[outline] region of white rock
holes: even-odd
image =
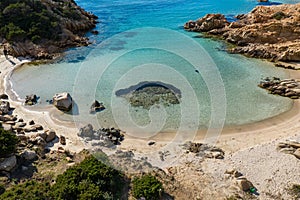
[[[63,93],[59,93],[54,95],[53,98],[53,105],[60,110],[65,111],[70,111],[72,109],[72,105],[73,103],[72,98],[69,93],[65,92]]]

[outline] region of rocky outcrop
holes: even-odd
[[[87,124],[87,125],[81,128],[80,129],[77,135],[82,138],[85,142],[89,142],[91,145],[92,146],[101,146],[111,148],[115,147],[115,145],[120,145],[121,143],[124,139],[124,135],[125,134],[121,133],[121,130],[113,128],[103,128],[96,131],[91,124]]]
[[[257,194],[257,190],[251,181],[250,181],[240,172],[236,170],[232,169],[230,170],[226,170],[225,173],[225,178],[228,179],[233,180],[234,185],[237,185],[240,190],[244,192],[248,192],[253,194]]]
[[[200,143],[199,143],[188,142],[183,145],[183,148],[187,150],[187,153],[192,152],[190,153],[194,153],[198,156],[205,158],[223,159],[224,159],[225,153],[223,150],[217,147],[206,144]]]
[[[57,136],[56,137],[56,132],[53,130],[48,130],[46,131],[45,132],[45,136],[43,138],[46,142],[50,142],[54,140]]]
[[[87,12],[78,6],[74,0],[62,0],[58,1],[48,0],[43,1],[38,1],[39,5],[33,7],[30,1],[24,1],[27,7],[19,12],[18,7],[14,8],[16,13],[20,13],[19,17],[24,21],[27,21],[29,25],[23,28],[21,24],[19,24],[19,20],[15,17],[6,17],[5,22],[1,23],[2,26],[6,26],[10,23],[15,25],[16,27],[24,29],[24,33],[21,37],[7,38],[7,34],[0,35],[0,41],[4,40],[9,54],[16,57],[21,56],[30,56],[36,59],[51,59],[59,53],[69,47],[84,46],[89,44],[88,38],[84,37],[84,33],[94,28],[96,24],[97,17],[91,13]],[[1,17],[5,17],[5,13],[1,11],[10,6],[3,3],[0,7],[1,14]],[[39,13],[35,16],[43,16],[39,19],[32,17],[32,13]],[[29,31],[36,30],[38,26],[39,30],[30,35]],[[44,26],[39,25],[41,20],[44,20]],[[44,12],[40,12],[42,8]],[[28,14],[24,13],[28,11]]]
[[[201,18],[194,22],[195,21],[190,21],[185,24],[184,27],[186,29],[197,32],[204,32],[211,31],[211,30],[224,28],[225,26],[229,24],[224,15],[220,14],[207,14],[207,15],[202,18]]]
[[[58,93],[53,96],[53,105],[58,109],[64,111],[70,111],[72,108],[73,102],[72,98],[70,94],[66,92],[62,93]]]
[[[34,94],[30,94],[32,95],[27,95],[25,98],[25,105],[33,105],[37,103],[37,99],[38,99],[36,95]]]
[[[287,141],[283,142],[280,142],[277,146],[277,150],[284,153],[293,155],[298,159],[300,159],[300,142],[296,141]]]
[[[300,4],[296,4],[292,5],[266,6],[258,6],[249,13],[236,16],[237,20],[233,22],[227,21],[223,15],[217,14],[209,14],[195,21],[190,21],[186,23],[184,27],[186,30],[200,32],[206,32],[208,36],[215,35],[235,45],[228,50],[233,53],[240,53],[252,57],[269,59],[272,61],[300,61],[300,12],[298,11],[300,8]]]
[[[260,82],[258,86],[267,90],[272,94],[291,98],[292,99],[296,99],[300,98],[300,87],[299,80],[293,79],[288,79],[280,80],[280,79],[275,77],[271,78],[267,78],[269,77],[266,78]]]

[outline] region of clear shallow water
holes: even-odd
[[[24,67],[17,70],[12,77],[13,88],[21,98],[30,93],[35,93],[41,97],[40,107],[47,105],[46,100],[52,98],[53,94],[64,91],[70,92],[74,98],[76,105],[73,115],[66,114],[58,116],[65,120],[73,120],[83,123],[92,123],[101,126],[119,126],[126,130],[135,127],[140,131],[155,132],[161,130],[182,128],[187,129],[203,128],[208,127],[210,123],[219,127],[225,119],[225,125],[237,125],[251,123],[275,116],[289,109],[293,103],[289,99],[271,95],[256,86],[261,79],[267,76],[288,77],[283,70],[274,67],[266,62],[229,54],[223,51],[223,44],[216,41],[194,37],[196,33],[190,33],[182,31],[182,25],[190,19],[196,19],[208,13],[222,12],[229,18],[237,14],[249,12],[258,3],[254,1],[235,1],[231,0],[211,2],[207,0],[199,2],[191,0],[168,0],[94,1],[76,0],[79,5],[99,16],[99,23],[96,29],[101,33],[96,36],[90,35],[93,45],[68,51],[65,58],[60,63],[45,65]],[[116,97],[114,93],[117,89],[125,88],[146,80],[167,82],[177,87],[184,93],[181,105],[167,107],[155,106],[150,111],[140,108],[131,108],[124,99]],[[89,115],[89,106],[94,99],[104,102],[107,109],[95,115]],[[195,69],[201,72],[196,73]]]

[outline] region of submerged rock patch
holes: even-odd
[[[125,98],[133,107],[142,107],[146,109],[150,109],[151,106],[158,104],[162,104],[166,106],[168,106],[172,104],[178,104],[180,103],[181,95],[181,91],[177,88],[169,84],[164,83],[160,82],[141,82],[137,84],[125,89],[121,89],[115,92],[116,96]]]

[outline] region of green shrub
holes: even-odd
[[[58,176],[56,182],[51,189],[51,196],[55,199],[63,199],[67,200],[76,199],[83,199],[81,200],[90,199],[119,199],[121,193],[124,186],[124,182],[123,175],[118,171],[102,163],[92,156],[90,156],[79,164],[66,170],[64,174]]]
[[[48,195],[48,191],[50,190],[50,185],[47,183],[40,182],[29,180],[31,181],[27,181],[24,183],[16,185],[11,188],[6,190],[0,197],[1,200],[9,200],[24,199],[36,200],[47,199]]]
[[[27,181],[24,183],[13,186],[12,188],[8,189],[0,196],[0,200],[30,199],[33,200],[47,199],[64,200],[107,200],[120,199],[125,183],[123,175],[118,171],[102,163],[92,156],[88,156],[83,162],[68,169],[62,174],[58,176],[56,183],[52,186],[47,182]]]
[[[38,37],[42,38],[51,39],[57,35],[61,32],[61,28],[58,24],[59,19],[38,0],[1,0],[0,5],[0,27],[2,27],[0,30],[0,37],[6,38],[9,41],[20,41],[26,39],[32,40],[34,43],[39,41]]]
[[[10,154],[15,152],[16,148],[16,144],[17,145],[19,140],[18,140],[17,136],[13,134],[8,131],[6,131],[2,128],[0,128],[0,157],[4,157]]]
[[[137,178],[136,177],[133,181],[133,187],[132,189],[133,195],[135,198],[139,198],[143,197],[147,199],[148,200],[158,200],[163,190],[162,183],[155,177],[151,175],[144,175],[144,176]]]

